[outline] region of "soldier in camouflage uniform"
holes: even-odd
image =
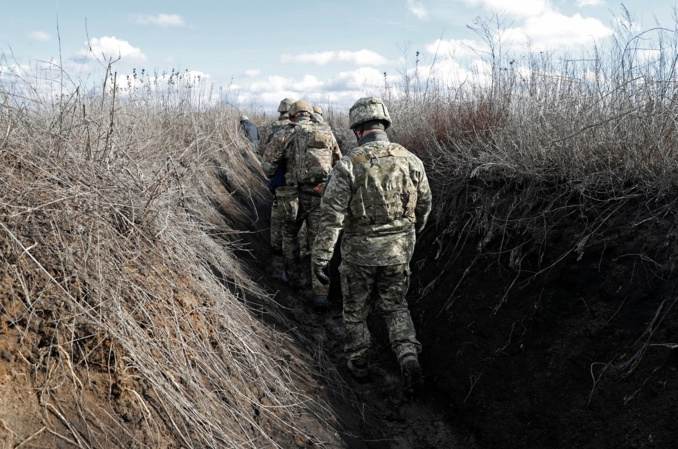
[[[291,122],[289,115],[290,106],[296,101],[290,98],[285,98],[280,103],[277,109],[279,116],[277,120],[270,123],[265,126],[261,133],[261,143],[259,149],[260,155],[263,156],[263,153],[266,146],[277,132],[287,127]]]
[[[275,195],[275,191],[279,186],[284,185],[284,177],[286,169],[285,165],[281,164],[274,175],[269,181],[268,186],[274,197],[271,207],[270,220],[270,239],[272,251],[276,254],[282,254],[282,229],[283,225]],[[290,98],[285,98],[280,103],[278,108],[279,116],[277,120],[265,126],[261,134],[261,139],[259,143],[259,153],[262,157],[266,145],[272,140],[274,135],[286,127],[290,124],[289,113],[289,108],[295,101]]]
[[[384,316],[392,349],[400,363],[405,391],[414,394],[424,385],[418,358],[421,346],[417,339],[406,300],[410,274],[409,266],[417,236],[425,225],[431,209],[432,196],[421,160],[399,144],[390,142],[385,131],[392,123],[386,107],[380,99],[366,96],[355,103],[349,113],[349,124],[358,139],[358,147],[353,149],[335,165],[322,197],[320,229],[314,243],[312,259],[317,267],[316,277],[329,282],[327,268],[341,230],[343,234],[341,246],[342,262],[340,269],[343,298],[343,319],[346,331],[345,349],[349,369],[356,378],[367,378],[369,372],[367,356],[370,344],[370,333],[366,321],[370,309]]]
[[[315,266],[303,267],[298,236],[301,228],[305,222],[308,247],[311,248],[318,230],[321,195],[328,177],[324,174],[321,179],[314,179],[310,181],[299,180],[299,164],[303,153],[307,148],[302,148],[301,137],[306,132],[321,131],[326,138],[326,155],[327,175],[341,156],[339,146],[329,126],[323,123],[315,123],[311,121],[312,108],[306,101],[297,101],[290,107],[290,116],[293,121],[288,127],[278,133],[265,149],[263,157],[262,166],[267,176],[273,176],[278,166],[283,163],[287,165],[286,184],[295,187],[298,194],[298,211],[295,217],[284,221],[283,228],[283,246],[285,257],[285,280],[292,286],[298,287],[302,284],[304,271],[310,274],[316,306],[327,307],[329,286],[322,283],[314,276]]]
[[[313,106],[312,111],[312,120],[317,123],[322,123],[324,122],[323,113],[322,109],[318,106]]]

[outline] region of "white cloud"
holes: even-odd
[[[592,6],[597,6],[604,5],[606,1],[602,0],[577,0],[576,5],[577,7]]]
[[[252,69],[250,70],[246,70],[244,73],[246,77],[248,77],[252,78],[258,76],[261,72],[260,70],[256,69]]]
[[[306,75],[300,78],[286,78],[278,76],[269,77],[266,81],[253,83],[239,92],[239,101],[244,104],[254,101],[259,101],[272,108],[278,105],[280,99],[287,97],[326,104],[332,103],[347,107],[360,97],[367,95],[378,95],[384,90],[384,76],[382,71],[370,68],[363,67],[356,70],[338,73],[334,78],[327,80],[320,80],[312,75]],[[398,77],[389,77],[389,82],[399,82]]]
[[[443,40],[438,40],[425,46],[425,48],[428,53],[444,57],[460,57],[477,55],[483,45],[476,41],[466,39],[458,40],[457,39]]]
[[[526,17],[536,16],[552,10],[551,2],[548,0],[465,0],[463,1],[471,6],[481,6],[493,11],[516,15]]]
[[[357,51],[330,51],[311,53],[306,53],[298,55],[291,55],[285,54],[281,56],[280,63],[304,63],[322,65],[326,65],[333,62],[347,63],[357,65],[365,65],[384,64],[388,62],[386,58],[375,52],[364,49]]]
[[[154,15],[136,14],[132,16],[135,23],[141,25],[152,25],[164,27],[181,27],[185,25],[184,19],[180,15],[174,14],[162,14]]]
[[[327,88],[334,91],[348,90],[353,91],[370,91],[384,86],[384,75],[383,71],[363,67],[354,71],[342,72],[339,73],[336,78],[327,83]]]
[[[293,55],[283,54],[280,59],[280,63],[311,63],[319,65],[325,65],[336,59],[336,52],[326,51],[327,52],[306,53],[294,56]]]
[[[428,16],[428,12],[425,7],[423,3],[418,1],[412,0],[407,0],[407,4],[409,9],[416,17],[420,19],[424,19]]]
[[[53,39],[52,35],[48,33],[40,31],[36,31],[29,33],[28,37],[33,40],[45,42],[52,41]]]
[[[307,93],[322,90],[323,85],[315,76],[311,75],[305,75],[299,80],[295,79],[293,82],[291,87],[294,91]]]
[[[106,60],[119,58],[124,61],[132,63],[137,62],[142,62],[147,60],[146,55],[138,48],[131,46],[128,41],[121,40],[113,36],[106,36],[99,38],[92,38],[88,48],[80,50],[76,57],[80,60],[102,58]],[[87,41],[84,45],[88,45]]]
[[[581,44],[588,43],[594,40],[610,36],[613,31],[597,19],[583,17],[579,14],[570,17],[554,12],[550,12],[539,16],[526,18],[523,27],[510,28],[505,31],[502,38],[506,42],[511,42],[523,44],[531,43],[533,47],[542,48],[563,45]]]

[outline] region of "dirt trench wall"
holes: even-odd
[[[678,364],[677,335],[676,240],[678,207],[674,195],[609,195],[575,191],[566,186],[547,186],[538,183],[500,184],[468,182],[453,192],[437,192],[438,200],[432,223],[420,241],[412,265],[415,271],[409,299],[424,351],[421,359],[430,379],[448,394],[454,422],[473,433],[479,447],[538,448],[586,447],[605,448],[632,447],[669,447],[678,437],[674,423],[678,401]]]

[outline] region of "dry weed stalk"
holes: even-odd
[[[407,85],[398,90],[386,85],[384,94],[395,125],[390,130],[391,138],[416,152],[425,162],[434,194],[433,229],[424,232],[423,241],[432,244],[441,269],[421,290],[422,297],[455,274],[452,292],[440,313],[451,312],[458,288],[480,259],[496,268],[507,281],[495,305],[489,305],[493,313],[499,313],[512,289],[523,287],[568,261],[580,260],[586,255],[619,241],[646,223],[675,221],[678,186],[678,84],[676,80],[678,37],[675,27],[656,27],[639,33],[632,25],[634,21],[625,9],[612,39],[573,56],[555,51],[513,51],[502,47],[502,30],[498,23],[480,23],[476,29],[487,46],[484,50],[487,73],[475,72],[464,84],[451,84],[441,80],[407,79]],[[633,371],[652,343],[653,333],[646,334],[647,339],[637,344],[630,364],[620,364],[621,370],[604,370],[605,374]],[[660,281],[673,274],[670,261],[662,265],[640,255],[637,262]],[[475,254],[461,253],[469,241],[478,242]],[[632,208],[632,223],[623,215]],[[621,220],[627,229],[618,234]],[[593,377],[596,384],[602,374]]]
[[[50,103],[36,97],[28,107],[17,108],[13,94],[4,91],[0,128],[5,129],[0,156],[0,176],[3,186],[0,201],[0,269],[5,293],[0,330],[20,334],[22,358],[30,365],[34,387],[39,390],[46,431],[24,437],[43,442],[51,436],[78,447],[169,447],[177,442],[185,447],[283,447],[288,439],[314,442],[327,437],[310,433],[308,422],[320,420],[328,430],[333,419],[327,409],[310,398],[306,391],[315,388],[309,355],[301,353],[292,336],[269,329],[255,318],[244,303],[247,297],[268,298],[233,254],[241,245],[238,234],[256,222],[256,206],[268,200],[251,150],[237,131],[235,112],[222,108],[195,110],[185,106],[152,108],[142,102],[108,95],[99,102],[74,93],[60,112],[59,126],[55,128]]]

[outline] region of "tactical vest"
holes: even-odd
[[[400,145],[390,142],[387,147],[356,156],[351,159],[356,183],[358,183],[357,190],[350,200],[349,205],[349,214],[344,226],[347,232],[368,232],[371,228],[380,227],[404,219],[414,222],[417,199],[417,191],[411,178],[408,160],[409,153]]]

